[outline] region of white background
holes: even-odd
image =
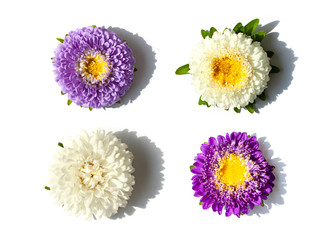
[[[317,1],[232,1],[125,1],[62,1],[9,1],[1,3],[0,63],[1,77],[1,172],[0,177],[1,239],[163,239],[167,238],[190,239],[274,239],[293,238],[322,239],[322,149],[322,36],[322,13]],[[63,209],[53,203],[52,197],[44,188],[47,182],[47,171],[59,141],[78,134],[83,129],[90,131],[100,128],[116,132],[135,154],[136,183],[134,192],[128,206],[112,219],[93,220],[89,221],[66,215]],[[267,92],[268,102],[257,104],[258,112],[252,115],[244,110],[240,113],[197,105],[198,96],[190,84],[189,75],[179,76],[173,74],[178,66],[188,63],[192,50],[201,39],[200,28],[208,29],[213,26],[220,30],[231,28],[240,21],[244,24],[255,18],[260,18],[260,28],[271,32],[263,42],[264,48],[276,52],[271,62],[280,67],[282,72],[272,76]],[[67,96],[60,95],[60,89],[54,79],[53,69],[50,58],[58,44],[57,37],[62,38],[71,30],[93,24],[112,28],[122,37],[126,38],[137,59],[135,83],[119,107],[89,111],[75,105],[67,106]],[[220,216],[211,210],[204,211],[199,205],[199,199],[194,197],[191,187],[191,175],[189,168],[202,143],[210,137],[232,131],[245,131],[258,137],[265,156],[270,163],[275,166],[276,185],[264,208],[256,207],[253,212],[240,218]]]

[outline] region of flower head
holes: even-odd
[[[201,149],[202,153],[199,153],[195,158],[195,162],[191,168],[191,172],[194,173],[193,179],[193,188],[196,197],[201,197],[200,201],[204,210],[211,207],[216,212],[221,214],[224,207],[226,210],[226,216],[235,215],[239,217],[242,214],[247,214],[256,205],[260,205],[267,197],[271,193],[274,186],[273,182],[275,179],[273,172],[274,167],[268,164],[259,148],[259,144],[255,136],[248,137],[246,133],[234,132],[225,136],[220,135],[216,138],[210,137],[208,143],[202,144]]]
[[[55,56],[52,61],[55,69],[56,80],[60,86],[63,93],[67,93],[69,99],[75,103],[84,107],[95,108],[110,106],[119,101],[121,96],[123,96],[130,87],[133,82],[134,74],[134,66],[135,60],[132,54],[132,50],[127,46],[126,42],[122,41],[118,35],[104,28],[91,26],[69,32],[69,33],[55,51]]]
[[[244,26],[239,22],[231,31],[227,27],[223,32],[219,32],[213,27],[208,30],[201,29],[201,34],[203,39],[194,50],[189,63],[178,68],[175,73],[179,75],[186,74],[191,74],[191,82],[200,96],[198,103],[199,105],[214,106],[226,109],[233,108],[235,112],[239,113],[241,108],[245,108],[251,113],[255,113],[254,102],[257,97],[263,101],[266,100],[265,88],[266,90],[269,79],[269,74],[281,72],[279,68],[269,63],[270,59],[275,53],[272,51],[264,51],[260,44],[267,32],[261,30],[255,33],[260,19],[254,19]]]
[[[227,29],[222,33],[214,32],[212,38],[208,37],[202,40],[193,52],[189,65],[190,71],[192,75],[191,81],[197,92],[201,95],[201,99],[207,102],[208,104],[226,109],[233,107],[241,108],[246,106],[254,101],[265,89],[269,80],[269,74],[271,67],[266,53],[263,49],[258,41],[253,42],[252,38],[242,33],[236,33]]]
[[[64,146],[61,144],[58,152],[55,158],[55,162],[51,168],[50,188],[57,201],[68,213],[78,215],[82,214],[87,218],[100,218],[104,216],[110,217],[116,213],[119,207],[125,207],[133,189],[134,181],[134,176],[131,174],[135,171],[132,166],[133,156],[131,152],[127,150],[127,145],[123,143],[111,133],[106,133],[102,130],[98,130],[90,135],[85,132],[77,139],[72,140]]]

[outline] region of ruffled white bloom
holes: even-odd
[[[267,86],[269,79],[269,74],[271,67],[266,53],[257,41],[253,42],[251,38],[241,33],[237,34],[229,30],[226,30],[222,33],[215,32],[211,38],[207,37],[201,41],[193,52],[192,57],[189,63],[190,71],[192,76],[191,81],[197,92],[201,95],[201,99],[207,102],[211,105],[227,109],[231,107],[243,107],[254,102],[257,96],[263,92]]]
[[[98,130],[91,135],[85,132],[82,136],[69,142],[64,144],[64,148],[59,147],[58,151],[55,157],[55,162],[51,168],[51,176],[50,183],[51,191],[54,195],[58,203],[70,214],[78,215],[82,214],[89,219],[93,217],[98,218],[105,216],[109,217],[117,213],[119,207],[125,207],[133,189],[132,187],[135,183],[133,174],[134,170],[132,166],[133,154],[127,150],[127,145],[123,143],[111,133],[107,133],[103,130]]]

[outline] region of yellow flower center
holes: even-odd
[[[78,66],[78,69],[82,77],[88,82],[92,84],[96,84],[102,82],[106,77],[110,71],[110,67],[105,57],[101,53],[92,51],[88,51],[90,52],[85,52],[84,55],[81,59]]]
[[[219,170],[216,172],[217,176],[224,185],[236,187],[244,184],[245,181],[249,178],[250,178],[250,174],[245,163],[245,159],[242,157],[237,156],[235,153],[232,153],[227,156],[221,159],[220,166]]]
[[[246,79],[248,74],[247,73],[247,69],[242,60],[229,56],[221,56],[223,57],[218,57],[214,58],[211,64],[212,77],[215,83],[221,87],[234,89],[238,89]]]
[[[101,56],[97,55],[93,58],[94,57],[89,57],[83,67],[84,71],[92,75],[96,78],[97,78],[107,73],[108,71],[108,65],[107,63]]]

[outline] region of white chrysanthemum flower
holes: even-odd
[[[201,96],[201,99],[211,105],[227,109],[234,107],[240,108],[254,102],[257,96],[261,94],[265,89],[269,80],[269,74],[271,67],[266,53],[257,41],[253,42],[251,38],[241,33],[237,34],[229,30],[225,30],[222,34],[217,32],[213,34],[212,38],[207,37],[201,41],[193,52],[192,57],[189,63],[190,71],[192,75],[191,82]]]
[[[60,148],[55,157],[55,162],[51,169],[51,176],[50,183],[51,191],[54,195],[58,203],[70,214],[78,215],[82,214],[89,219],[93,217],[98,218],[105,216],[109,217],[117,213],[119,207],[125,207],[133,189],[132,187],[135,183],[133,174],[134,170],[132,164],[133,158],[133,154],[127,150],[127,145],[123,143],[110,132],[106,134],[104,130],[98,130],[91,135],[85,133],[77,139],[73,139]]]

